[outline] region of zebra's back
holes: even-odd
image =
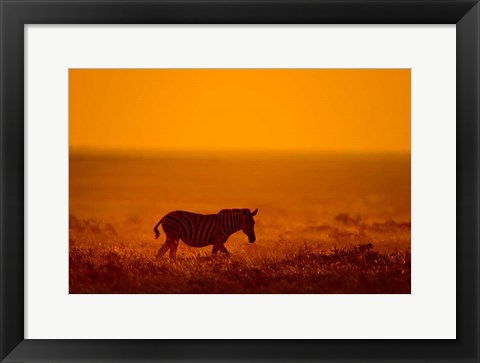
[[[203,247],[212,244],[213,236],[216,228],[217,220],[217,214],[206,215],[183,211],[175,211],[169,213],[162,218],[162,226],[167,236],[176,239],[180,239],[188,245],[195,247]]]

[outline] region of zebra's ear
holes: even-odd
[[[258,208],[256,209],[252,212],[251,211],[251,215],[252,217],[256,215],[258,211]]]

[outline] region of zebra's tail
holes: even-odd
[[[155,235],[155,237],[157,240],[160,234],[160,233],[158,229],[159,225],[162,223],[163,219],[163,218],[155,225],[154,229]]]

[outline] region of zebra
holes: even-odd
[[[214,255],[220,252],[230,255],[224,244],[231,234],[241,230],[247,235],[250,243],[254,243],[256,239],[254,228],[255,222],[253,218],[257,213],[258,209],[252,212],[248,209],[222,209],[216,214],[205,215],[183,211],[174,211],[167,214],[155,225],[154,230],[156,240],[160,234],[158,230],[160,223],[166,235],[166,241],[162,247],[158,250],[157,259],[161,258],[169,249],[170,259],[175,259],[179,240],[192,247],[204,247],[209,245],[213,245],[212,255]]]

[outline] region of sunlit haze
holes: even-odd
[[[410,152],[410,70],[406,69],[342,69],[108,69],[71,69],[69,73],[70,121],[70,147],[72,151],[105,151],[146,152],[205,151],[336,152]]]

